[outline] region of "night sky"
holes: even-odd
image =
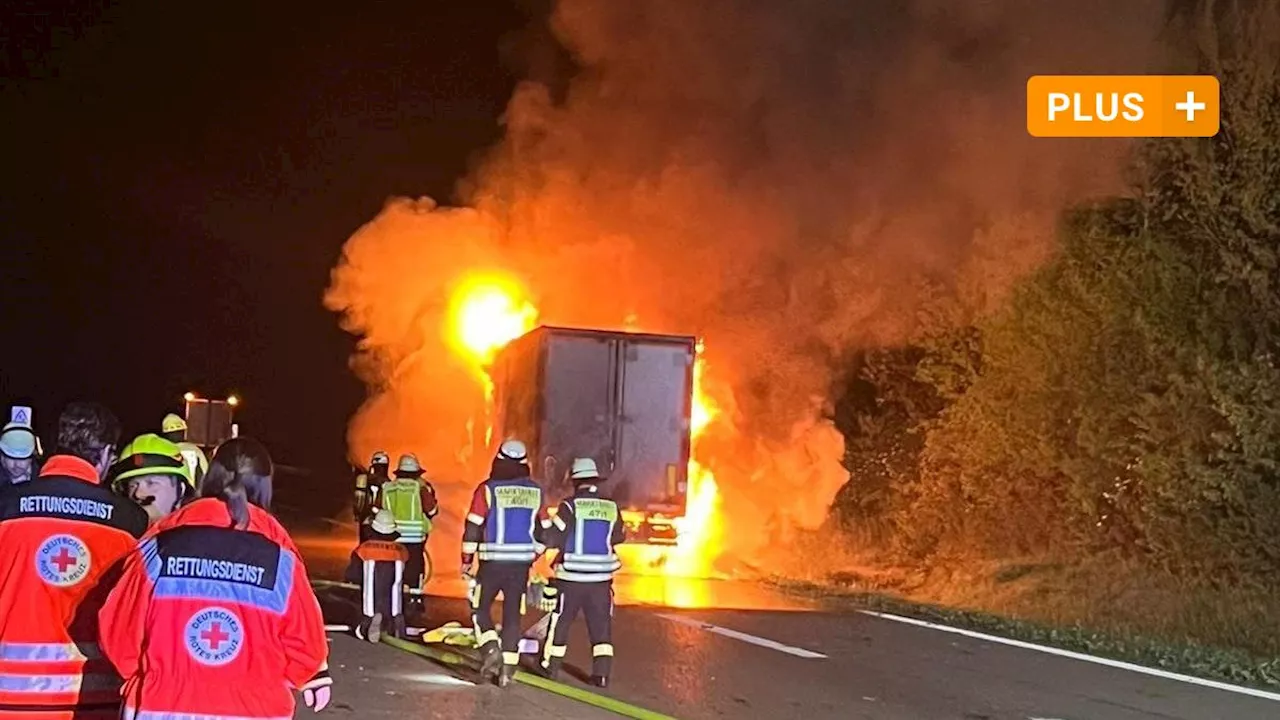
[[[277,3],[256,4],[250,12],[183,3],[76,3],[29,0],[5,3],[0,20],[4,165],[0,208],[3,359],[0,363],[0,400],[30,400],[47,444],[59,409],[71,399],[97,399],[118,412],[129,434],[155,429],[165,412],[180,411],[183,392],[242,396],[241,432],[264,440],[278,462],[311,468],[335,506],[347,500],[344,427],[365,393],[346,365],[353,341],[320,302],[343,242],[392,195],[428,195],[446,201],[476,155],[499,138],[498,120],[521,68],[503,49],[531,19],[524,11],[502,2],[362,4],[360,14],[324,15],[314,3],[285,10]],[[387,277],[385,282],[415,282],[408,277]],[[295,497],[283,480],[282,497]]]

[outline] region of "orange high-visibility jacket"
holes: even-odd
[[[119,570],[118,561],[133,549],[147,527],[147,515],[135,504],[100,485],[96,470],[88,463],[71,455],[51,456],[37,479],[0,491],[0,718],[38,711],[46,718],[99,715],[114,717],[118,714],[120,679],[109,662],[102,658],[98,646],[97,611]]]
[[[125,562],[122,577],[99,614],[101,649],[125,678],[123,697],[125,717],[226,716],[241,718],[291,718],[295,709],[293,691],[330,684],[327,665],[328,647],[321,610],[296,547],[279,522],[266,511],[251,506],[248,531],[233,529],[227,507],[219,499],[201,499],[187,505],[157,524]]]

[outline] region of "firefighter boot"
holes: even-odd
[[[366,617],[355,627],[355,634],[358,639],[365,640],[374,643],[378,643],[380,639],[382,620],[382,614],[376,613],[371,617]]]
[[[562,659],[553,657],[545,663],[537,665],[541,675],[547,679],[556,680],[558,676],[561,667]]]
[[[599,675],[592,675],[589,680],[589,684],[595,687],[604,688],[608,687],[609,680],[607,676]]]
[[[392,617],[391,619],[391,629],[392,635],[398,639],[403,640],[407,640],[407,630],[405,616],[403,614]]]
[[[482,679],[490,679],[494,677],[498,674],[502,661],[498,642],[495,640],[484,644],[479,649],[481,657],[480,675]]]
[[[515,665],[504,664],[499,673],[497,680],[497,685],[501,688],[505,688],[510,685],[519,667]]]

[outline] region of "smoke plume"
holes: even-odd
[[[473,370],[448,351],[442,330],[450,292],[470,270],[502,270],[523,281],[544,323],[618,328],[631,315],[642,329],[704,336],[709,390],[722,412],[697,447],[700,461],[715,472],[723,498],[726,548],[749,554],[789,531],[821,524],[834,493],[845,480],[842,439],[824,418],[838,354],[852,346],[900,341],[911,334],[924,285],[948,287],[978,308],[997,301],[1013,280],[1045,259],[1058,212],[1071,200],[1117,188],[1124,143],[1033,139],[1025,132],[1025,84],[1030,74],[1141,73],[1153,62],[1160,1],[939,0],[560,0],[550,26],[580,67],[561,98],[541,83],[521,83],[508,105],[505,138],[462,185],[464,208],[441,208],[430,200],[395,199],[348,241],[325,301],[361,339],[354,365],[372,392],[349,428],[353,456],[363,460],[375,449],[416,452],[434,472],[455,520],[477,478],[465,475],[466,425],[481,401]]]

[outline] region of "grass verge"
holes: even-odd
[[[814,599],[838,608],[875,610],[1174,672],[1271,690],[1280,689],[1280,603],[1272,593],[1194,587],[1097,563],[1066,564],[1020,563],[965,564],[963,573],[935,569],[848,569],[808,578],[773,576],[769,581],[781,590]]]

